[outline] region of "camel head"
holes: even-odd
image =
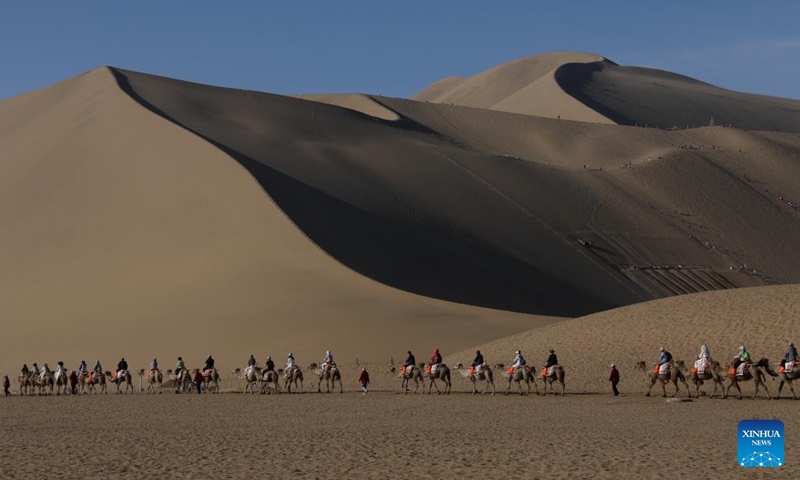
[[[282,368],[278,368],[277,372],[280,374],[283,374],[285,370]]]
[[[139,376],[143,376],[145,372],[145,369],[139,369],[137,372],[137,373]]]
[[[453,368],[456,370],[462,370],[464,368],[462,364],[463,363],[456,363]]]
[[[504,370],[505,366],[503,363],[497,363],[499,364],[495,364],[495,369],[500,370]]]
[[[424,370],[426,366],[427,365],[423,362],[420,362],[418,365],[418,367],[422,370]]]
[[[645,361],[640,361],[635,364],[635,369],[647,372],[648,371],[647,364]]]
[[[318,368],[318,364],[316,363],[312,363],[308,366],[308,370],[314,370]]]
[[[396,372],[396,366],[395,368],[394,364],[391,364],[389,368],[387,369],[387,373],[388,373],[392,374]]]

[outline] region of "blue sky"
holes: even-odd
[[[508,1],[410,1],[202,1],[15,1],[0,2],[0,99],[46,86],[99,66],[108,65],[211,84],[279,93],[360,92],[406,97],[442,77],[452,75],[469,76],[506,61],[538,53],[554,51],[582,51],[601,54],[621,64],[653,67],[673,71],[732,89],[800,99],[800,1],[743,2],[551,1],[544,0]]]

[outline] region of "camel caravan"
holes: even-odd
[[[703,344],[696,361],[690,363],[673,359],[671,353],[661,347],[658,362],[649,365],[643,360],[634,366],[646,378],[645,396],[649,397],[657,384],[665,396],[678,397],[684,390],[686,398],[698,398],[702,395],[712,398],[727,398],[732,388],[743,398],[741,383],[754,382],[753,400],[764,390],[767,399],[773,398],[768,388],[767,376],[780,381],[775,398],[779,398],[786,385],[794,400],[798,398],[792,382],[800,378],[800,367],[793,343],[779,364],[773,365],[765,358],[753,360],[743,344],[729,366],[711,358],[707,345]],[[521,395],[548,395],[548,390],[555,396],[566,394],[565,371],[552,348],[542,370],[529,364],[518,349],[511,367],[500,363],[489,367],[479,350],[469,366],[457,362],[452,370],[443,361],[437,348],[427,362],[417,363],[411,351],[399,371],[400,389],[404,394],[421,392],[430,395],[435,389],[439,395],[450,395],[452,387],[452,371],[456,372],[469,382],[471,395],[496,395],[496,378],[502,378],[506,385],[505,394],[517,393]],[[103,370],[98,360],[91,370],[83,361],[77,371],[68,370],[61,361],[53,372],[46,363],[41,369],[35,362],[32,368],[24,365],[18,379],[20,395],[53,395],[108,394],[110,384],[116,394],[134,393],[133,375],[123,357],[114,371]],[[221,380],[213,358],[210,354],[202,368],[188,369],[180,356],[176,368],[162,373],[155,358],[148,369],[138,370],[140,392],[162,394],[165,388],[172,388],[175,393],[220,393]],[[304,370],[296,364],[293,354],[289,353],[285,368],[277,368],[269,355],[260,367],[252,354],[245,369],[235,369],[232,373],[244,382],[243,394],[304,393]],[[334,361],[331,352],[327,350],[323,363],[311,363],[305,370],[309,376],[317,381],[317,392],[322,393],[323,382],[327,393],[344,392],[341,370]],[[367,391],[368,375],[364,368],[359,380],[365,395]],[[392,360],[387,373],[394,374],[398,371]],[[707,383],[713,387],[709,395],[703,389]],[[543,384],[540,392],[539,379]]]
[[[743,399],[741,384],[753,381],[754,385],[753,399],[757,398],[761,388],[765,392],[767,400],[772,398],[766,380],[767,376],[780,379],[777,395],[778,399],[785,384],[789,387],[793,399],[797,399],[792,382],[800,377],[800,367],[797,360],[797,351],[793,343],[790,342],[788,350],[779,364],[777,373],[768,359],[764,358],[754,361],[744,345],[739,346],[739,351],[729,366],[724,366],[719,362],[712,359],[707,345],[703,344],[698,358],[689,370],[684,361],[676,361],[666,349],[661,348],[658,362],[649,368],[646,362],[641,361],[636,364],[636,369],[644,373],[649,387],[644,395],[649,396],[654,385],[659,384],[662,390],[662,397],[667,397],[667,385],[671,383],[674,390],[672,397],[678,396],[682,384],[685,390],[687,398],[699,398],[700,394],[706,395],[701,389],[707,382],[714,385],[709,398],[716,398],[719,393],[719,398],[727,398],[732,387],[738,392],[738,399]],[[693,396],[690,384],[695,388]]]

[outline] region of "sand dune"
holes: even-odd
[[[3,232],[0,251],[4,349],[0,353],[0,367],[10,374],[23,363],[66,361],[68,368],[99,357],[108,369],[124,354],[138,368],[157,355],[164,366],[172,366],[178,354],[196,366],[211,352],[225,369],[243,364],[252,351],[262,359],[269,352],[280,362],[291,349],[302,364],[317,360],[330,347],[341,359],[399,357],[409,348],[422,348],[434,340],[443,348],[467,347],[488,335],[497,338],[550,320],[523,315],[468,307],[410,294],[379,284],[340,265],[306,238],[241,166],[219,149],[140,106],[121,90],[109,69],[99,69],[44,90],[0,103],[0,184],[0,222]],[[281,99],[294,104],[320,105],[291,99]],[[347,116],[349,111],[328,107]]]
[[[23,361],[65,358],[70,366],[86,355],[109,362],[125,354],[143,366],[147,358],[183,355],[193,364],[212,352],[227,366],[240,366],[250,352],[282,358],[291,349],[307,364],[330,347],[346,360],[382,360],[438,346],[447,353],[554,322],[554,317],[574,317],[672,295],[725,288],[800,282],[797,254],[800,136],[720,127],[672,131],[558,120],[491,110],[362,95],[291,97],[211,87],[116,69],[99,69],[54,86],[0,103],[0,224],[2,228],[0,288],[8,295],[0,311],[11,323],[6,336],[23,340],[0,353],[0,366],[14,370]],[[489,76],[485,84],[506,85],[510,97],[549,75],[566,57],[554,55],[549,61],[523,62],[525,75]],[[470,94],[484,103],[509,98],[484,92],[474,83]]]
[[[532,56],[506,63],[456,83],[441,81],[411,97],[417,100],[596,123],[613,123],[664,128],[682,128],[715,125],[732,125],[743,130],[768,130],[800,133],[800,101],[731,91],[684,76],[655,69],[621,66],[603,57],[579,53],[549,53]]]
[[[790,342],[799,342],[800,326],[797,321],[800,311],[800,285],[786,285],[701,293],[653,301],[600,313],[529,331],[477,347],[491,364],[499,363],[510,364],[517,349],[521,349],[528,362],[540,368],[544,365],[550,348],[554,348],[568,375],[567,383],[569,392],[609,392],[608,366],[616,362],[621,374],[623,392],[640,394],[646,391],[644,376],[633,368],[635,363],[643,360],[651,364],[657,361],[659,350],[662,346],[671,352],[675,359],[691,363],[696,360],[703,342],[707,342],[713,358],[727,365],[737,353],[739,345],[744,344],[754,358],[767,357],[775,364],[783,357]],[[474,356],[474,348],[448,358],[449,363],[471,361]],[[770,379],[767,384],[773,394],[777,392],[777,384]],[[751,382],[742,388],[751,395],[754,387]],[[712,384],[705,388],[711,394]],[[660,387],[653,391],[661,395]],[[671,385],[667,392],[673,393]]]

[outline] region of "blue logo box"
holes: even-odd
[[[754,468],[780,467],[785,464],[784,433],[784,423],[779,420],[743,420],[738,425],[738,463],[741,467]]]

